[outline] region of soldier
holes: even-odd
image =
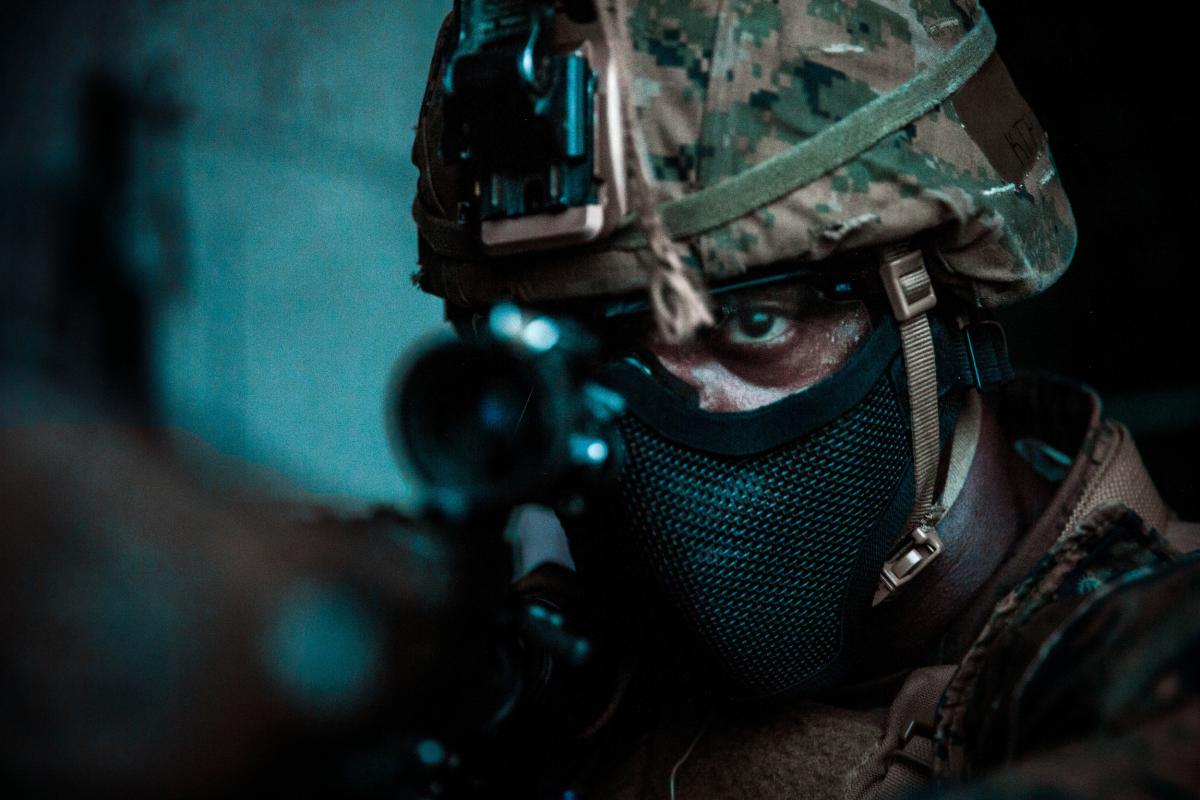
[[[413,153],[421,175],[414,209],[420,232],[422,289],[445,299],[448,317],[466,327],[500,300],[569,313],[597,332],[611,359],[606,378],[629,403],[619,425],[626,456],[612,503],[566,526],[578,578],[548,565],[525,579],[526,592],[558,593],[562,602],[580,587],[584,603],[620,633],[626,654],[597,712],[570,731],[586,756],[564,762],[563,779],[586,797],[891,797],[942,780],[984,781],[1000,796],[1026,796],[1042,786],[1084,796],[1195,791],[1200,572],[1189,553],[1200,544],[1197,526],[1180,523],[1160,499],[1126,430],[1103,417],[1093,392],[1064,379],[1014,375],[991,310],[1041,293],[1067,269],[1075,246],[1075,223],[1039,122],[1015,89],[994,48],[995,34],[982,7],[972,0],[670,0],[545,5],[537,22],[557,25],[556,47],[587,60],[594,113],[572,128],[569,102],[539,106],[460,55],[512,20],[486,17],[485,4],[457,3],[439,41]],[[542,140],[528,120],[563,107],[564,138]],[[575,184],[571,130],[592,141],[585,177]],[[528,86],[553,83],[531,66]]]

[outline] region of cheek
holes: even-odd
[[[871,327],[869,313],[859,305],[809,317],[794,323],[794,329],[776,344],[749,349],[742,353],[715,349],[697,341],[674,347],[656,347],[651,350],[667,370],[697,390],[701,407],[707,411],[724,412],[745,411],[763,407],[815,384],[838,370],[869,334]]]

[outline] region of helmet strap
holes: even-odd
[[[888,600],[943,552],[936,525],[945,512],[944,505],[934,501],[941,452],[936,354],[928,314],[938,303],[922,252],[907,242],[884,249],[881,255],[880,277],[899,328],[908,392],[914,475],[914,502],[899,547],[883,565],[874,604]]]

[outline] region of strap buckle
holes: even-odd
[[[930,278],[926,269],[922,250],[906,250],[901,256],[883,258],[880,268],[880,277],[893,312],[898,322],[905,322],[931,310],[936,306],[937,300]]]
[[[881,581],[880,592],[889,595],[910,581],[923,570],[942,552],[943,545],[933,523],[923,523],[916,526],[910,534],[910,540],[902,550],[885,563],[881,572]]]

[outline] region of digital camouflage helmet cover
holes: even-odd
[[[882,246],[932,231],[933,280],[975,307],[996,307],[1040,292],[1065,271],[1076,243],[1073,216],[1040,125],[993,51],[995,34],[981,5],[969,0],[625,0],[627,53],[638,143],[667,232],[685,259],[714,282],[791,259],[818,261],[845,250]],[[584,247],[489,258],[481,249],[470,218],[459,218],[460,209],[472,199],[460,167],[441,160],[443,71],[456,22],[447,19],[422,109],[413,157],[421,172],[415,211],[421,238],[420,286],[455,305],[473,306],[505,299],[529,302],[622,293],[646,287],[656,261],[636,220],[628,219],[615,235]]]

